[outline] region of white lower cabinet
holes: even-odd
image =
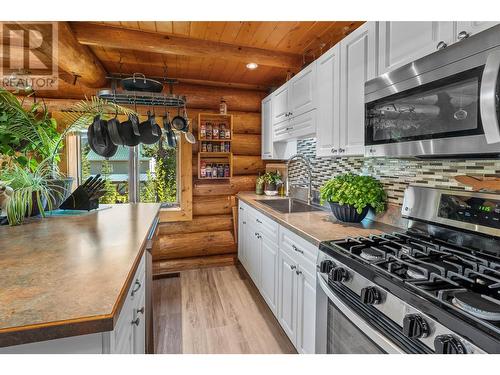
[[[283,329],[296,348],[299,353],[315,353],[315,347],[316,267],[317,247],[272,220],[247,204],[239,202],[238,257],[271,310],[272,310]]]

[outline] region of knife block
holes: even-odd
[[[99,208],[99,198],[92,199],[91,200],[86,190],[81,186],[79,186],[62,204],[59,209],[76,210],[86,210],[88,211]]]

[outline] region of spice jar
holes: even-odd
[[[218,167],[218,176],[219,178],[223,178],[224,176],[224,168],[223,164],[219,164]]]
[[[205,168],[205,177],[207,178],[211,178],[212,173],[212,169],[211,164],[207,164]]]
[[[220,114],[225,115],[227,114],[227,104],[225,100],[223,99],[225,98],[221,98],[220,107]]]
[[[212,128],[212,139],[219,139],[219,126],[215,124],[214,124]]]
[[[213,146],[211,142],[207,142],[206,148],[207,146],[207,152],[212,152],[212,146]]]
[[[208,122],[207,121],[206,128],[206,139],[212,139],[212,124]]]
[[[213,152],[218,152],[220,151],[219,147],[221,147],[217,144],[214,144],[213,147]]]
[[[202,142],[201,145],[201,151],[203,152],[207,152],[207,142]]]
[[[205,139],[206,137],[206,125],[203,121],[200,126],[200,139]]]
[[[225,139],[230,139],[231,137],[231,133],[229,127],[225,129]]]
[[[206,165],[205,161],[201,161],[200,166],[200,172],[201,178],[206,178]]]
[[[229,164],[226,164],[224,168],[224,177],[229,178],[230,176],[230,169]]]
[[[226,142],[225,145],[225,152],[230,152],[230,142]]]

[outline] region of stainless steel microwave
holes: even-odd
[[[365,87],[365,156],[430,157],[500,157],[499,96],[500,42],[500,25],[482,32],[462,41],[366,82]]]

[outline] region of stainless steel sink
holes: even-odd
[[[293,213],[306,212],[321,211],[321,209],[303,202],[299,200],[295,199],[286,199],[276,199],[262,200],[258,202],[263,204],[278,212],[283,213]]]

